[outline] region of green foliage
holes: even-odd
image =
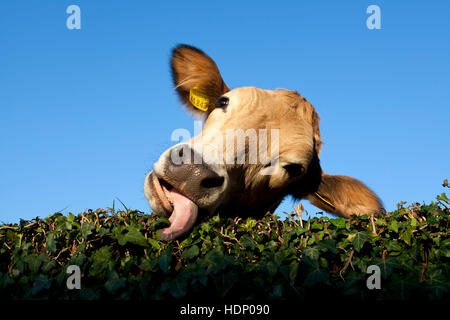
[[[427,299],[436,300],[449,298],[450,252],[448,198],[443,194],[437,197],[437,201],[427,205],[413,204],[406,208],[401,203],[396,211],[371,217],[365,216],[342,219],[314,218],[304,222],[293,218],[282,221],[275,215],[268,214],[261,219],[233,219],[216,215],[196,225],[190,234],[184,238],[170,242],[161,241],[157,230],[168,225],[167,219],[134,211],[97,210],[76,215],[56,213],[45,218],[21,222],[17,225],[0,225],[0,297],[18,299],[177,299],[182,297],[209,299],[231,298],[236,299],[300,299],[334,297],[363,300],[378,299]],[[381,270],[381,290],[370,290],[366,288],[367,266],[376,264]],[[78,265],[81,270],[81,290],[69,290],[66,286],[68,265]]]

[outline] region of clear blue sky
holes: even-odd
[[[0,5],[0,221],[11,222],[45,216],[60,210],[65,213],[110,206],[117,196],[129,207],[150,212],[143,191],[143,179],[163,150],[174,144],[169,138],[175,128],[193,129],[193,118],[182,109],[172,88],[168,64],[170,51],[177,43],[187,43],[201,48],[213,57],[230,87],[254,86],[266,89],[285,88],[297,90],[313,104],[321,117],[321,131],[324,143],[321,159],[325,173],[355,176],[379,194],[388,210],[394,209],[399,201],[429,202],[443,191],[441,182],[450,176],[450,96],[450,1],[157,1],[31,0],[27,1],[1,0]],[[68,30],[66,9],[71,3],[81,7],[81,30]],[[373,3],[381,8],[381,30],[368,30],[366,8]],[[277,211],[289,210],[293,203],[289,199]],[[320,210],[304,205],[311,214]]]

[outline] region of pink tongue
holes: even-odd
[[[190,230],[194,224],[197,218],[198,206],[189,199],[174,189],[169,191],[163,187],[165,193],[167,197],[172,203],[174,209],[169,219],[171,224],[168,228],[160,229],[160,235],[163,240],[172,240],[180,236]]]

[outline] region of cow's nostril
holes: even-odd
[[[211,178],[206,178],[201,181],[201,186],[204,186],[202,187],[210,189],[212,188],[216,188],[222,186],[224,182],[224,177],[215,177]]]
[[[168,190],[172,190],[173,188],[173,186],[169,184],[169,183],[162,179],[158,179],[159,182],[161,186],[163,186]]]

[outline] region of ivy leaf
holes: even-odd
[[[148,247],[148,243],[144,236],[143,235],[137,228],[132,226],[128,226],[126,229],[127,231],[125,234],[121,233],[118,235],[118,239],[119,245],[123,246],[128,242],[144,247]]]
[[[119,277],[118,273],[116,271],[112,271],[109,275],[108,280],[106,281],[104,286],[109,293],[114,294],[121,288],[127,287],[126,286],[126,279],[122,277]]]
[[[320,223],[316,221],[315,220],[311,226],[311,229],[314,230],[323,230],[323,225]]]
[[[255,241],[249,236],[247,235],[245,235],[241,237],[240,242],[245,248],[249,248],[250,250],[254,250],[256,247]]]
[[[228,272],[224,272],[213,276],[213,278],[215,286],[221,297],[225,297],[227,293],[228,293],[238,280],[238,276],[236,272],[234,271],[230,271]]]
[[[33,274],[37,273],[39,269],[41,262],[37,259],[37,255],[35,254],[32,254],[25,256],[23,260],[27,265],[30,272]]]
[[[83,237],[83,238],[87,239],[87,238],[91,233],[92,235],[92,231],[95,227],[96,226],[92,223],[88,222],[84,222],[81,226],[81,233]]]
[[[319,251],[316,246],[313,247],[306,247],[303,251],[304,255],[309,258],[313,260],[318,260],[320,252]]]
[[[46,250],[52,253],[54,253],[56,250],[56,243],[54,239],[55,236],[53,232],[48,232],[46,238]]]
[[[148,238],[147,240],[148,242],[154,249],[159,250],[161,246],[160,245],[158,241],[152,238]]]
[[[361,249],[364,243],[367,239],[369,235],[368,234],[367,232],[363,231],[359,231],[354,233],[353,232],[354,236],[351,241],[356,251],[359,252]]]
[[[328,251],[334,254],[337,254],[338,252],[336,248],[336,241],[333,239],[327,239],[319,241],[318,246],[322,251]]]
[[[51,279],[49,279],[47,275],[40,274],[36,279],[31,293],[34,296],[46,289],[49,289],[51,284]]]
[[[330,222],[335,226],[338,228],[345,228],[346,224],[346,219],[342,218],[337,218],[335,219],[331,219]]]
[[[169,248],[164,251],[159,257],[158,260],[158,264],[161,270],[165,273],[167,273],[169,270],[169,266],[172,260],[172,251],[170,246]]]
[[[381,274],[383,279],[386,280],[392,273],[394,269],[395,268],[399,266],[399,263],[397,259],[392,257],[389,257],[384,260],[377,258],[373,260],[373,264],[378,265],[380,268]]]
[[[402,246],[400,245],[398,241],[394,240],[389,240],[385,242],[385,246],[388,251],[393,252],[397,252],[402,250]]]
[[[291,283],[292,286],[298,274],[298,269],[299,265],[296,263],[294,263],[289,265],[289,279]]]
[[[282,266],[280,269],[283,276],[288,280],[291,285],[293,285],[298,273],[298,266],[300,266],[296,263],[292,263],[292,264]]]
[[[184,259],[190,259],[196,257],[199,253],[200,251],[197,245],[193,245],[188,249],[183,252],[181,256]]]
[[[400,239],[402,239],[405,243],[409,245],[411,244],[412,230],[410,227],[408,227],[400,233]]]
[[[410,222],[410,226],[414,228],[415,227],[419,224],[418,220],[416,218],[412,218],[408,221]]]
[[[319,283],[326,283],[329,279],[329,273],[326,271],[322,269],[313,269],[312,271],[308,273],[304,283],[305,287],[311,287]]]
[[[187,287],[190,276],[187,272],[180,272],[174,279],[170,279],[167,284],[170,292],[173,297],[178,298],[182,298],[186,296],[187,291]]]
[[[397,220],[392,220],[388,225],[388,230],[395,231],[393,232],[398,233],[398,224]]]

